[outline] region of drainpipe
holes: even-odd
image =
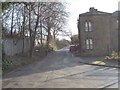
[[[80,41],[81,43],[80,36],[80,14],[78,20],[78,21],[77,25],[78,23],[77,27],[78,25],[78,33],[79,45],[79,49],[80,47],[79,51],[81,51],[81,46]]]

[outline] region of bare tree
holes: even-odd
[[[19,3],[14,3],[11,8],[8,8],[3,14],[3,26],[6,27],[7,27],[9,33],[9,30],[12,35],[15,30],[15,33],[13,34],[19,35],[23,37],[23,53],[24,51],[24,39],[26,35],[29,36],[30,40],[30,56],[32,56],[33,51],[35,43],[35,41],[38,37],[41,41],[41,45],[42,44],[44,43],[42,42],[44,37],[42,36],[46,36],[46,41],[47,46],[49,46],[51,38],[54,37],[54,39],[60,34],[58,33],[64,32],[62,33],[66,32],[67,33],[64,28],[65,28],[66,20],[66,19],[68,16],[65,10],[65,8],[63,4],[59,2],[23,2]],[[11,25],[8,23],[11,22]],[[10,22],[5,22],[8,21]],[[10,30],[8,29],[11,28]]]

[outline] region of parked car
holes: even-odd
[[[71,45],[69,49],[70,52],[75,52],[77,50],[77,46],[73,45]]]

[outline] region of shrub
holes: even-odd
[[[114,50],[111,54],[111,55],[105,57],[105,59],[112,59],[119,60],[120,58],[120,52],[115,52]]]

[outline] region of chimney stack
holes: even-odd
[[[96,9],[93,7],[92,6],[89,10],[89,12],[93,14],[97,14],[97,9]]]

